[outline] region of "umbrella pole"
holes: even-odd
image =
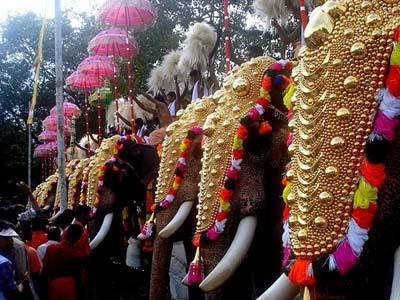
[[[113,56],[114,68],[113,81],[114,79],[114,97],[115,101],[116,117],[116,130],[119,135],[120,133],[120,119],[118,114],[116,113],[119,111],[118,94],[117,74],[117,72],[115,56]]]
[[[305,6],[305,0],[299,0],[301,22],[302,24],[301,39],[302,45],[305,45],[304,36],[305,29],[307,25],[308,20],[307,19],[307,12]]]
[[[230,33],[229,12],[229,0],[224,0],[224,20],[225,40],[225,44],[226,64],[226,73],[228,73],[231,69],[231,59],[230,61],[231,56],[231,52]]]
[[[31,187],[31,177],[32,159],[32,139],[31,126],[32,125],[28,124],[28,185],[30,189]],[[28,202],[29,204],[29,200],[28,198]]]
[[[89,106],[88,101],[87,90],[85,89],[84,91],[85,103],[84,107],[85,111],[85,124],[86,134],[88,141],[87,145],[86,146],[87,152],[87,156],[89,159],[91,155],[90,150],[90,139],[89,122]]]
[[[130,48],[129,41],[129,36],[128,25],[127,23],[126,30],[126,35],[127,33],[126,40],[126,45],[128,53],[129,58],[128,61],[128,96],[130,104],[131,120],[131,128],[132,134],[135,134],[135,125],[134,114],[133,95],[132,97],[133,89],[132,66],[132,62],[133,56],[131,52],[133,50]],[[126,16],[128,16],[127,12],[128,14],[126,7],[125,10]]]
[[[101,105],[100,101],[101,97],[100,92],[100,88],[98,88],[97,91],[97,108],[98,132],[99,138],[98,136],[99,144],[101,144],[102,140],[102,133],[101,110]],[[97,79],[100,80],[100,78]]]

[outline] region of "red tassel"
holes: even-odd
[[[289,278],[293,283],[304,286],[310,286],[315,285],[316,282],[314,277],[313,276],[309,274],[309,267],[311,263],[311,260],[297,259],[293,265],[291,269],[289,274]]]
[[[197,285],[201,283],[204,279],[204,267],[200,253],[200,249],[199,246],[196,250],[196,254],[194,259],[190,265],[189,268],[188,277],[187,275],[189,285]]]
[[[259,133],[260,135],[264,135],[272,131],[272,127],[270,125],[268,121],[263,121],[265,122],[262,122],[259,129]]]

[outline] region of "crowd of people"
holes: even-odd
[[[87,291],[87,267],[90,256],[89,236],[85,227],[89,221],[90,213],[90,207],[83,205],[79,205],[73,210],[66,210],[52,223],[48,210],[40,209],[29,188],[21,182],[20,187],[31,197],[30,207],[26,208],[20,205],[13,205],[5,201],[0,201],[0,300],[25,299],[73,300],[78,299],[85,299]]]

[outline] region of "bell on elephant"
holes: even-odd
[[[398,188],[397,179],[390,178],[399,170],[393,159],[398,157],[398,144],[396,130],[400,113],[399,82],[399,28],[398,1],[382,1],[371,2],[365,1],[327,1],[320,9],[325,13],[315,16],[311,26],[324,23],[327,16],[334,30],[325,32],[323,43],[313,43],[304,49],[295,81],[297,91],[293,101],[296,109],[292,120],[293,141],[289,147],[292,151],[292,158],[287,177],[284,197],[287,204],[285,211],[283,243],[285,256],[284,261],[288,276],[284,275],[259,299],[271,299],[272,295],[284,295],[274,299],[288,299],[302,286],[315,298],[336,297],[343,299],[386,299],[385,291],[392,268],[386,257],[393,258],[396,247],[392,241],[393,233],[388,229],[381,231],[398,213],[394,208],[391,215],[385,211],[391,204],[389,199],[397,198],[392,190]],[[397,299],[400,293],[398,283],[393,279],[391,299]],[[398,279],[399,270],[395,269],[394,279]],[[359,25],[354,25],[353,20],[362,20]],[[316,28],[308,28],[310,33]],[[311,76],[317,72],[321,76]],[[345,12],[346,18],[340,17]]]
[[[249,291],[244,288],[250,277],[243,262],[255,237],[260,242],[260,224],[266,225],[264,221],[258,218],[261,212],[265,213],[270,198],[278,198],[279,188],[270,191],[271,182],[279,182],[279,178],[287,162],[286,148],[287,130],[287,120],[283,111],[287,111],[282,102],[283,93],[291,83],[290,75],[292,64],[286,60],[275,63],[273,59],[266,57],[261,57],[244,64],[226,79],[226,83],[220,93],[220,98],[215,112],[207,118],[206,124],[213,124],[213,130],[207,133],[205,139],[201,174],[196,234],[193,242],[197,249],[196,256],[185,279],[188,284],[200,284],[200,288],[206,293],[206,297],[226,297],[235,294],[239,297]],[[279,206],[275,205],[269,212],[273,215],[280,214]],[[238,290],[238,278],[245,278],[246,284],[242,284],[242,290]],[[278,253],[275,260],[277,266],[280,259]],[[269,224],[269,231],[274,227]]]

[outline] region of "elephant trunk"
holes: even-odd
[[[111,227],[113,219],[113,213],[108,213],[104,218],[101,226],[100,229],[94,239],[90,242],[90,246],[91,250],[93,250],[101,244],[107,235]]]
[[[174,217],[159,233],[159,236],[164,239],[170,238],[175,232],[179,230],[188,217],[190,213],[194,203],[193,201],[188,201],[183,203],[182,203]]]
[[[392,288],[390,300],[395,300],[400,299],[400,247],[396,250],[395,254],[394,263],[394,270],[393,275]]]
[[[296,285],[291,282],[285,274],[282,274],[268,290],[257,299],[258,300],[291,300],[295,298],[299,292],[300,287]]]
[[[249,216],[242,219],[239,224],[234,239],[225,255],[218,264],[202,282],[199,287],[205,292],[209,292],[218,288],[226,282],[236,271],[242,262],[248,251],[252,243],[257,225],[257,217],[253,216]]]

